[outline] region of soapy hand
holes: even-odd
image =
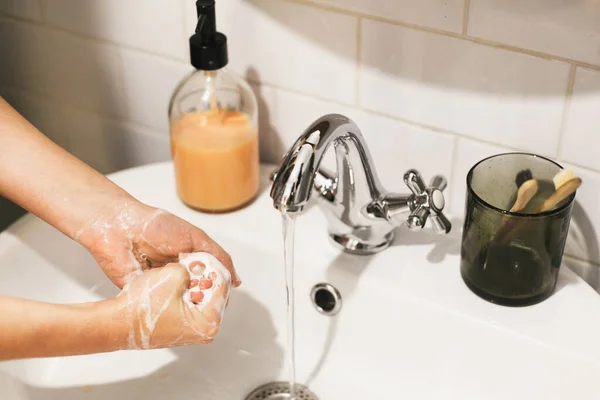
[[[152,269],[139,274],[128,284],[117,298],[119,302],[123,320],[129,326],[125,349],[150,349],[195,344],[206,344],[211,342],[218,332],[229,295],[231,276],[228,270],[214,257],[207,253],[181,254],[179,263],[171,263],[162,268]]]
[[[0,296],[0,360],[27,358],[69,356],[113,351],[129,348],[151,348],[210,342],[219,328],[231,284],[237,287],[240,283],[228,254],[203,231],[169,213],[142,204],[119,186],[54,143],[32,125],[0,97],[0,148],[5,149],[0,156],[0,195],[9,199],[83,245],[91,252],[108,277],[120,288],[126,287],[118,297],[92,303],[74,304],[57,304],[4,296]],[[191,281],[189,269],[179,263],[179,254],[202,251],[203,257],[215,257],[193,265],[187,256],[180,260],[196,271]]]
[[[161,268],[150,269],[136,275],[117,297],[96,302],[77,304],[56,304],[18,298],[0,296],[0,360],[81,355],[132,349],[152,349],[195,344],[208,344],[214,339],[220,328],[231,285],[231,274],[215,257],[207,253],[181,254],[179,262],[169,264]]]
[[[113,210],[97,215],[75,234],[74,238],[89,250],[105,273],[119,288],[123,288],[130,281],[145,270],[164,266],[169,263],[177,262],[180,253],[204,252],[212,254],[231,273],[233,286],[237,288],[241,283],[233,266],[230,256],[202,230],[179,218],[165,211],[147,206],[139,202],[133,200],[121,204]]]

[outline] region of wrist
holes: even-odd
[[[123,321],[120,317],[121,311],[118,303],[113,299],[92,303],[69,305],[61,305],[16,298],[5,298],[0,298],[0,309],[2,316],[0,320],[0,329],[3,333],[0,337],[0,360],[24,358],[69,356],[108,352],[119,350],[126,347],[125,332]]]
[[[125,311],[127,307],[126,301],[121,297],[117,297],[91,304],[95,310],[92,311],[93,319],[90,324],[91,330],[91,336],[96,339],[101,352],[109,352],[127,349],[128,347],[129,324],[127,320],[127,316]]]
[[[123,349],[124,339],[121,319],[119,317],[120,310],[114,298],[102,301],[61,307],[65,307],[60,317],[49,320],[41,327],[42,333],[39,337],[48,338],[48,343],[55,342],[55,348],[59,351],[58,356],[78,355],[111,352]]]
[[[125,192],[118,194],[98,199],[98,201],[88,207],[89,211],[84,218],[80,220],[73,230],[72,238],[93,252],[93,248],[97,245],[98,241],[106,243],[109,237],[116,237],[112,240],[118,240],[125,237],[135,229],[138,222],[149,212],[150,207],[142,204]]]

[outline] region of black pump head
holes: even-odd
[[[196,33],[190,37],[190,53],[191,63],[196,69],[205,70],[214,70],[222,68],[227,65],[228,61],[227,42],[226,36],[216,30],[215,4],[215,0],[198,0],[196,3],[198,18],[198,22],[196,28]]]

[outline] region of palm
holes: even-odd
[[[234,286],[239,286],[239,281],[235,272],[229,255],[202,230],[167,212],[142,205],[133,207],[128,206],[125,210],[121,210],[114,215],[96,220],[85,232],[82,242],[90,251],[107,276],[120,288],[141,272],[151,268],[161,267],[171,262],[176,262],[180,253],[207,252],[212,254],[231,272],[234,279]]]

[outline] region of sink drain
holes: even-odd
[[[289,382],[270,382],[256,389],[245,398],[245,400],[290,400],[290,387]],[[318,400],[317,396],[309,390],[306,386],[296,383],[295,386],[295,400]]]

